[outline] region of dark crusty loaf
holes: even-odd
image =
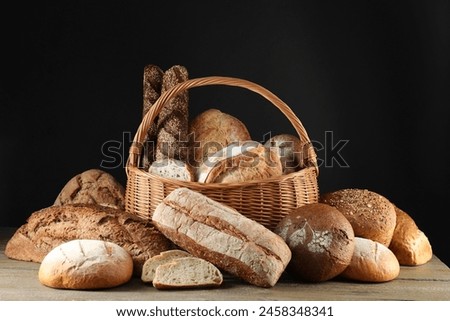
[[[354,233],[350,222],[334,207],[324,204],[317,203],[302,206],[294,210],[283,218],[278,224],[274,231],[286,241],[292,253],[292,258],[288,267],[289,272],[294,276],[303,280],[315,282],[321,282],[334,278],[346,269],[351,262],[354,249]]]
[[[26,261],[40,262],[53,248],[65,242],[76,239],[89,239],[109,241],[121,246],[129,252],[133,259],[135,274],[140,276],[144,262],[150,257],[172,248],[173,244],[158,231],[151,223],[138,219],[123,211],[99,206],[75,204],[77,205],[52,206],[35,212],[28,218],[27,222],[18,229],[6,245],[5,254],[8,258]]]
[[[186,188],[178,188],[171,192],[157,207],[153,214],[152,219],[157,228],[177,245],[195,256],[205,259],[219,268],[239,277],[253,285],[268,287],[275,285],[291,258],[291,251],[285,242],[277,235],[260,224],[244,216],[233,209],[211,199],[204,195]]]
[[[188,92],[185,91],[170,99],[161,110],[158,116],[157,129],[156,154],[156,160],[167,158],[172,158],[186,161],[188,154],[188,126],[189,118],[188,103],[189,99]],[[188,80],[188,70],[183,66],[175,65],[164,72],[161,93],[164,93],[180,83]]]
[[[80,204],[96,204],[124,210],[124,188],[111,174],[99,169],[89,169],[71,178],[62,189],[56,199],[53,205]]]
[[[161,94],[163,75],[164,73],[161,68],[155,65],[151,64],[144,67],[143,78],[143,118],[160,96]],[[154,122],[151,125],[147,133],[144,143],[143,162],[143,167],[148,168],[150,164],[153,159],[154,147],[154,142],[156,138],[157,126],[156,124],[158,117],[157,115]]]

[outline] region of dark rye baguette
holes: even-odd
[[[155,65],[151,64],[144,67],[143,78],[143,110],[142,117],[144,117],[153,105],[161,95],[163,76],[164,73],[162,69]],[[155,120],[150,127],[147,133],[144,144],[143,161],[143,167],[148,168],[153,159],[153,153],[155,148],[154,143],[156,139],[157,127],[156,122],[157,124],[158,115]]]
[[[209,198],[204,195],[186,188],[178,188],[171,192],[157,207],[152,218],[154,225],[168,238],[180,247],[194,255],[210,262],[216,266],[256,286],[267,287],[274,286],[285,269],[291,258],[291,251],[282,238],[260,224],[244,216],[233,209]]]
[[[168,158],[178,159],[183,161],[187,161],[188,151],[188,124],[189,120],[188,103],[189,99],[188,92],[184,91],[169,100],[161,110],[158,116],[157,127],[156,154],[156,160]],[[161,93],[164,93],[180,83],[188,80],[188,70],[183,66],[175,65],[164,72],[163,77]]]
[[[142,272],[142,267],[147,259],[164,251],[171,249],[173,244],[158,231],[151,223],[132,216],[124,211],[95,205],[78,204],[59,206],[52,206],[35,212],[28,218],[27,222],[20,227],[6,244],[5,254],[8,258],[25,261],[40,262],[53,248],[71,240],[80,239],[87,239],[100,240],[112,242],[124,248],[132,256],[134,265],[134,274],[140,276]]]

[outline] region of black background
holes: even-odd
[[[449,1],[443,1],[171,1],[41,2],[3,6],[1,11],[0,134],[0,226],[20,226],[33,211],[51,205],[62,187],[73,176],[87,169],[103,167],[125,185],[126,177],[124,166],[130,141],[140,123],[142,104],[142,74],[144,65],[152,63],[164,69],[180,63],[188,68],[191,78],[214,75],[239,77],[253,81],[272,91],[288,104],[301,120],[315,145],[321,162],[319,184],[322,192],[343,188],[365,188],[382,194],[409,213],[431,241],[435,254],[449,265],[448,217],[450,190],[450,172],[447,158],[449,145],[449,38]],[[263,140],[267,133],[294,133],[292,126],[280,112],[259,96],[239,88],[206,87],[191,90],[190,111],[192,116],[208,108],[215,107],[239,117],[248,127],[254,140]],[[104,151],[107,144],[121,150]]]

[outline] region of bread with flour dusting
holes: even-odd
[[[291,251],[283,239],[262,225],[244,216],[232,208],[222,204],[198,192],[185,188],[177,188],[167,195],[154,211],[152,218],[154,225],[168,238],[181,248],[198,257],[205,259],[219,268],[241,278],[251,284],[263,287],[270,287],[276,284],[291,258]]]

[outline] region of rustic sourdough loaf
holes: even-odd
[[[152,219],[155,225],[160,231],[181,248],[198,257],[205,259],[218,267],[254,285],[268,287],[275,285],[291,258],[291,251],[282,238],[260,224],[244,216],[232,208],[215,201],[204,195],[186,188],[178,188],[166,196],[153,213]]]
[[[366,238],[376,241],[388,247],[393,235],[396,223],[396,214],[393,204],[383,196],[375,192],[364,189],[342,189],[320,195],[320,202],[336,207],[350,222],[353,228],[355,236]]]
[[[123,211],[95,205],[89,205],[73,204],[75,205],[53,206],[35,212],[28,218],[27,222],[20,227],[6,244],[5,255],[9,258],[26,261],[40,262],[53,248],[65,242],[76,239],[89,239],[109,241],[117,244],[127,250],[133,258],[135,274],[140,276],[144,262],[149,258],[163,251],[172,249],[173,244],[156,229],[150,222],[142,220]]]
[[[98,289],[115,287],[123,284],[127,282],[131,279],[133,272],[133,262],[131,256],[126,250],[114,243],[97,240],[73,240],[61,244],[50,251],[43,259],[38,272],[39,281],[44,285],[54,288],[73,289]]]
[[[160,265],[172,262],[176,259],[184,257],[191,257],[192,255],[186,251],[177,249],[165,251],[157,255],[147,259],[143,266],[141,280],[146,283],[152,282],[155,274],[156,268]]]
[[[420,230],[411,216],[401,209],[394,205],[397,217],[396,226],[389,248],[396,256],[400,264],[412,266],[424,264],[431,260],[433,253],[431,245],[426,235]]]
[[[220,150],[233,143],[237,143],[251,140],[249,132],[246,126],[237,118],[229,114],[223,112],[218,109],[211,108],[205,111],[196,116],[190,123],[189,128],[189,135],[190,143],[193,148],[189,163],[199,166],[209,154],[211,155]]]
[[[350,223],[336,208],[325,204],[308,204],[294,210],[280,221],[274,231],[285,240],[292,252],[292,258],[288,266],[288,270],[291,275],[305,281],[318,282],[329,280],[337,276],[350,264],[354,249],[354,233]]]
[[[124,188],[111,174],[99,169],[89,169],[75,176],[68,181],[62,189],[56,199],[53,205],[78,204],[97,204],[111,207],[119,209],[124,209]]]
[[[355,237],[355,247],[351,262],[345,270],[340,275],[345,278],[358,281],[367,282],[385,282],[393,280],[399,275],[400,269],[399,263],[395,255],[389,248],[378,242],[363,238]]]
[[[153,286],[158,289],[171,289],[194,288],[202,288],[217,287],[221,285],[223,281],[223,276],[219,269],[209,262],[197,257],[185,257],[183,258],[178,258],[168,263],[160,265],[156,268],[155,275],[153,281]]]

